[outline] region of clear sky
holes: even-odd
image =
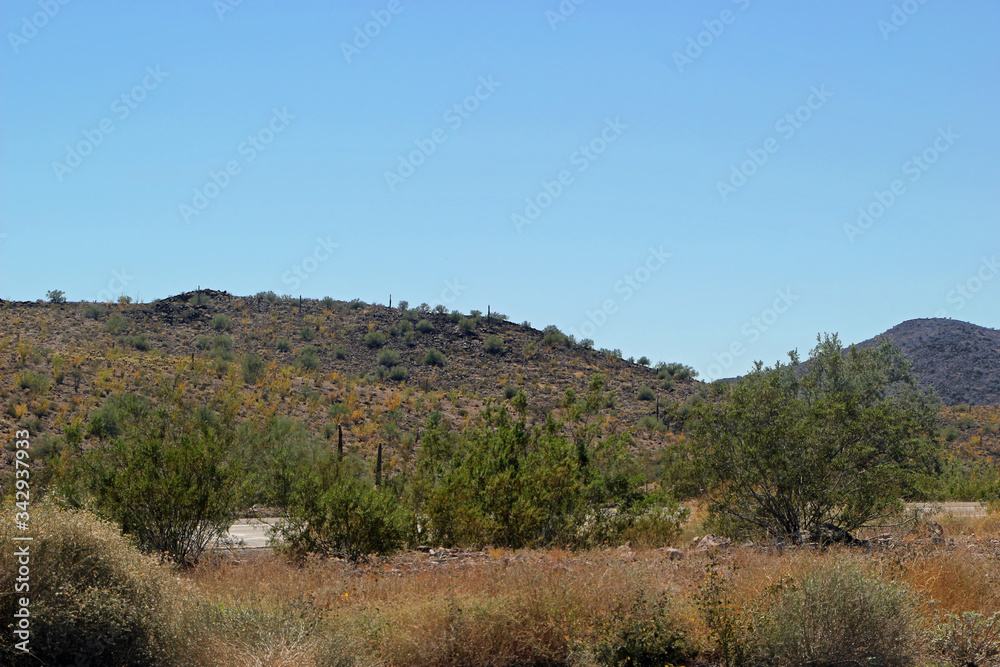
[[[1000,176],[1000,4],[985,0],[848,0],[828,3],[746,0],[675,2],[588,0],[423,1],[4,0],[0,5],[0,298],[29,301],[61,288],[70,300],[102,300],[124,294],[145,302],[202,286],[243,294],[262,292],[378,302],[443,303],[451,310],[494,309],[540,328],[549,324],[630,356],[689,363],[709,379],[744,373],[756,358],[771,364],[793,348],[808,352],[818,332],[838,332],[846,343],[866,339],[908,318],[946,316],[998,328]]]

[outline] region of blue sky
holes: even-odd
[[[821,330],[858,342],[909,318],[945,316],[998,328],[1000,175],[999,5],[983,0],[815,3],[717,0],[694,3],[528,0],[499,3],[376,1],[317,2],[5,0],[0,6],[0,169],[0,297],[27,301],[61,288],[70,300],[97,300],[125,293],[144,302],[203,286],[247,295],[266,290],[310,297],[439,303],[463,311],[491,308],[540,328],[550,323],[626,355],[689,363],[708,379],[744,373],[756,358],[772,363],[794,347],[806,353]]]

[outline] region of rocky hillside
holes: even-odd
[[[908,320],[881,334],[892,341],[913,364],[915,373],[923,383],[936,389],[942,401],[947,405],[1000,405],[1000,331],[952,319],[933,318]],[[862,347],[877,343],[877,338],[859,343]]]

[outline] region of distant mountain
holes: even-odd
[[[947,405],[1000,405],[1000,331],[957,320],[938,318],[908,320],[890,329],[880,336],[858,344],[863,348],[876,344],[879,338],[886,337],[912,362],[915,373],[921,382],[936,389],[942,401]]]

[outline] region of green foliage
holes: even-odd
[[[665,594],[655,601],[648,601],[641,592],[629,607],[623,602],[616,607],[610,620],[599,629],[600,642],[593,649],[599,665],[614,667],[660,667],[664,665],[689,664],[698,656],[697,645],[688,638],[687,632],[676,611],[672,608],[671,601]]]
[[[209,353],[209,357],[216,360],[225,362],[232,361],[234,357],[233,353],[234,343],[232,337],[225,335],[217,335],[212,339],[211,348]]]
[[[363,308],[366,305],[359,299],[355,298],[348,303],[348,309],[355,310]]]
[[[145,334],[138,334],[122,336],[118,339],[118,343],[123,346],[130,347],[142,351],[147,351],[150,347],[148,339]]]
[[[417,322],[415,326],[416,330],[422,333],[429,333],[434,330],[434,326],[428,319],[422,319]]]
[[[268,290],[270,291],[266,291],[258,292],[255,296],[255,298],[264,300],[273,305],[277,303],[279,299],[278,295],[274,291]]]
[[[505,400],[509,400],[513,398],[517,394],[518,388],[514,385],[509,383],[504,386],[503,393]]]
[[[427,350],[421,362],[426,365],[437,366],[443,366],[445,362],[445,358],[443,353],[433,348]]]
[[[113,312],[105,322],[104,327],[103,326],[105,332],[116,335],[121,333],[128,327],[128,321],[120,312]]]
[[[655,367],[658,372],[658,379],[663,380],[674,380],[683,381],[696,378],[699,374],[692,367],[676,362],[667,364],[660,361]]]
[[[390,349],[383,349],[378,353],[377,358],[378,365],[379,364],[386,367],[392,367],[399,364],[401,361],[400,355],[398,351]]]
[[[299,332],[300,337],[305,341],[311,341],[315,336],[315,331],[307,327],[303,327]]]
[[[501,337],[494,335],[489,335],[484,341],[483,346],[485,351],[490,354],[498,354],[502,352],[504,348],[504,342]]]
[[[414,331],[407,331],[403,336],[403,341],[408,347],[412,347],[416,346],[416,335]]]
[[[175,563],[195,563],[209,543],[226,532],[238,514],[250,505],[251,481],[236,424],[228,420],[207,420],[190,406],[154,407],[125,394],[105,403],[115,413],[116,433],[108,446],[89,451],[77,466],[77,478],[99,514],[119,524],[124,532],[133,535],[141,547]]]
[[[459,330],[466,335],[471,335],[474,331],[478,323],[476,319],[463,317],[458,322]]]
[[[337,346],[333,348],[332,353],[335,359],[342,359],[346,358],[347,353],[344,347]]]
[[[880,665],[901,667],[913,664],[917,655],[917,621],[909,591],[901,586],[866,575],[851,564],[840,562],[812,567],[798,582],[775,591],[775,599],[754,629],[749,644],[756,646],[763,663],[784,667],[804,665]]]
[[[325,296],[319,302],[321,307],[328,310],[333,310],[335,306],[335,302],[330,296]]]
[[[408,532],[410,519],[401,508],[395,495],[383,487],[375,487],[369,479],[364,478],[350,462],[331,458],[315,465],[312,470],[304,471],[295,486],[288,509],[288,519],[280,524],[276,532],[295,556],[311,554],[342,557],[354,561],[362,560],[373,554],[384,555],[399,549]]]
[[[286,338],[278,338],[275,343],[277,351],[288,353],[291,349],[291,341]]]
[[[176,656],[168,653],[169,600],[171,580],[156,565],[156,561],[139,553],[117,527],[99,520],[89,513],[59,509],[48,501],[31,505],[31,543],[13,541],[19,535],[14,520],[18,508],[9,502],[0,509],[0,547],[7,556],[9,565],[0,568],[0,585],[5,594],[0,595],[0,612],[5,620],[5,631],[0,634],[0,652],[6,665],[143,665],[165,664]],[[13,643],[20,641],[10,627],[21,596],[30,598],[30,654],[17,653]],[[12,554],[30,543],[30,589],[14,595],[17,571]]]
[[[20,389],[28,391],[38,395],[44,394],[47,390],[49,386],[49,380],[44,376],[34,372],[25,370],[19,373],[17,377],[17,385]]]
[[[296,358],[295,363],[301,368],[307,370],[314,370],[320,367],[320,361],[317,348],[315,346],[309,345],[302,349],[302,350]]]
[[[554,325],[548,325],[543,330],[542,344],[551,347],[558,345],[570,346],[570,339]]]
[[[1000,660],[1000,611],[988,617],[975,612],[967,611],[958,615],[948,614],[935,631],[931,643],[933,649],[947,660],[949,664],[958,667],[994,665]]]
[[[50,303],[57,304],[61,304],[66,302],[65,296],[65,292],[61,290],[51,290],[46,293],[46,296]]]
[[[637,396],[638,400],[643,401],[647,401],[654,400],[655,396],[655,393],[653,389],[647,386],[642,386],[638,391]]]
[[[260,382],[266,374],[267,364],[257,354],[247,354],[243,356],[242,365],[242,376],[245,383],[252,384],[256,384]]]
[[[686,446],[695,463],[696,483],[708,492],[712,516],[727,521],[735,533],[794,536],[800,531],[809,531],[815,539],[826,539],[828,523],[847,532],[877,522],[899,510],[899,498],[913,489],[922,472],[934,467],[939,447],[931,438],[939,407],[935,399],[919,388],[904,359],[889,343],[870,349],[853,348],[844,356],[837,336],[826,336],[811,353],[806,375],[798,376],[794,352],[790,364],[764,369],[760,363],[717,403],[701,402]]]
[[[196,338],[195,346],[200,350],[207,350],[212,347],[213,337],[206,335],[199,335]]]
[[[379,331],[371,331],[365,335],[364,340],[365,345],[373,349],[381,348],[386,343],[386,335]]]
[[[401,366],[393,366],[387,375],[390,380],[398,382],[403,381],[409,378],[409,372],[405,367]]]
[[[189,304],[197,306],[210,304],[211,298],[203,292],[198,291],[188,300]]]
[[[104,309],[94,304],[89,304],[84,308],[83,313],[84,317],[88,319],[99,320],[104,314]]]
[[[648,357],[644,356],[641,356],[637,362],[640,366],[648,367],[651,363]]]
[[[226,331],[231,327],[232,319],[230,316],[221,313],[214,316],[211,321],[211,326],[218,331]]]
[[[595,344],[593,339],[585,338],[580,341],[579,344],[583,349],[589,350],[593,350]]]

